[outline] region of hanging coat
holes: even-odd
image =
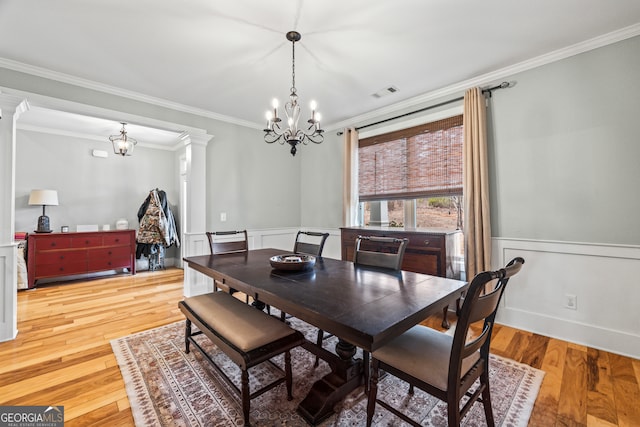
[[[149,194],[145,201],[140,207],[138,213],[138,217],[140,223],[137,238],[137,259],[143,254],[147,256],[158,252],[165,247],[171,246],[173,244],[179,245],[178,233],[174,217],[168,204],[165,191],[154,189]]]

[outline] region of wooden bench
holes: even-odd
[[[305,340],[302,333],[293,329],[273,317],[242,302],[225,292],[215,292],[187,298],[179,303],[179,307],[186,317],[185,338],[186,353],[190,353],[190,344],[194,345],[221,375],[230,386],[241,396],[245,427],[249,425],[250,400],[286,381],[288,400],[292,400],[292,374],[290,350],[302,344]],[[284,352],[285,370],[270,362],[284,375],[250,394],[248,369],[272,358]],[[236,386],[225,372],[214,362],[212,358],[193,337],[204,334],[241,369],[241,390]],[[196,325],[199,330],[192,332],[192,324]]]

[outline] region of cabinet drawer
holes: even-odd
[[[103,244],[106,246],[115,246],[119,245],[128,246],[131,242],[130,238],[131,234],[129,233],[118,233],[114,234],[106,234],[103,238]]]
[[[73,248],[80,248],[100,246],[102,245],[102,236],[83,236],[81,237],[73,237],[71,243]]]
[[[118,268],[131,267],[131,257],[129,256],[118,257],[92,258],[88,260],[88,271],[97,271],[113,269]]]
[[[92,249],[88,251],[88,257],[90,261],[93,260],[112,258],[129,258],[131,254],[130,246],[114,246],[110,247],[106,247],[97,249]]]
[[[41,238],[36,241],[36,253],[42,250],[55,249],[63,249],[71,247],[71,237],[54,237],[50,238],[48,237],[46,238]]]
[[[409,239],[408,247],[421,248],[429,248],[438,249],[444,247],[444,237],[436,235],[421,235],[409,234],[411,235],[402,236]]]
[[[36,269],[35,276],[38,278],[79,274],[85,273],[87,269],[87,265],[86,260],[82,262],[73,262],[61,264],[37,264]]]
[[[82,263],[86,262],[86,251],[82,250],[50,250],[38,252],[37,265],[46,265],[55,264],[59,265],[75,263]]]

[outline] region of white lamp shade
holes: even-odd
[[[56,190],[32,190],[29,198],[28,205],[49,205],[58,206],[58,196]]]

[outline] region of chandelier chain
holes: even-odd
[[[295,80],[295,41],[293,41],[292,44],[292,85],[291,92],[295,94],[296,93]]]

